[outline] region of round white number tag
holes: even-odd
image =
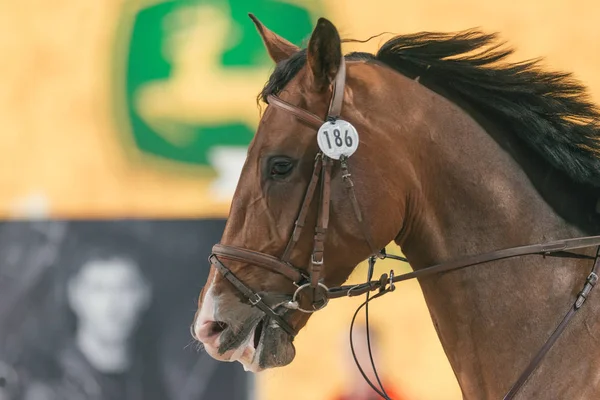
[[[357,150],[359,143],[358,133],[353,125],[346,121],[339,119],[333,122],[325,122],[318,131],[317,136],[318,145],[323,153],[330,158],[337,160],[343,155],[349,157]]]

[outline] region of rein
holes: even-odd
[[[209,260],[226,279],[249,300],[250,304],[258,308],[278,326],[293,338],[297,332],[283,316],[292,309],[311,314],[325,307],[330,299],[356,296],[366,294],[366,301],[356,310],[350,328],[350,342],[355,361],[362,375],[376,392],[385,399],[389,399],[379,379],[371,356],[368,323],[368,305],[370,301],[394,290],[395,283],[416,278],[422,278],[517,256],[530,255],[594,259],[593,267],[576,299],[560,323],[504,397],[504,400],[512,399],[533,373],[576,313],[583,305],[598,280],[600,265],[600,236],[590,236],[498,250],[443,263],[395,276],[392,269],[389,274],[382,274],[378,280],[372,280],[373,269],[377,258],[388,258],[409,263],[406,258],[387,254],[375,246],[362,214],[354,189],[348,164],[348,157],[344,155],[339,157],[341,176],[354,213],[365,240],[371,249],[368,277],[366,283],[328,288],[321,280],[324,264],[324,246],[329,222],[332,168],[335,160],[319,151],[315,158],[313,170],[291,236],[281,258],[236,246],[217,244],[213,247]],[[252,264],[284,276],[294,283],[296,289],[289,302],[270,306],[266,295],[262,296],[244,283],[223,263],[221,259]],[[333,84],[333,92],[325,122],[313,113],[286,102],[274,95],[268,96],[268,104],[290,113],[303,122],[317,129],[329,123],[334,124],[339,118],[342,106],[346,74],[345,60],[343,56]],[[290,261],[292,252],[301,236],[311,204],[320,182],[320,194],[317,221],[314,229],[313,248],[307,272],[295,266]],[[352,331],[356,315],[365,306],[369,352],[380,390],[367,378],[354,354]],[[568,252],[567,251],[598,246],[595,258]],[[311,309],[301,307],[299,298],[304,291],[311,304]],[[374,296],[369,297],[371,291],[379,291]]]

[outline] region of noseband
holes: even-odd
[[[332,167],[335,160],[319,151],[316,155],[312,174],[289,241],[280,258],[267,254],[235,246],[216,244],[213,248],[209,260],[225,278],[247,298],[250,304],[260,309],[290,336],[295,337],[296,331],[283,317],[288,310],[296,310],[306,313],[312,313],[325,307],[331,298],[350,297],[369,293],[375,290],[380,291],[372,299],[394,290],[394,283],[416,278],[420,278],[499,260],[526,255],[536,255],[594,259],[594,265],[581,290],[561,322],[503,399],[512,399],[538,366],[543,358],[559,337],[575,314],[580,309],[598,280],[600,265],[600,236],[590,236],[498,250],[436,265],[400,275],[394,276],[393,270],[376,280],[371,279],[376,258],[390,258],[406,262],[405,258],[386,254],[385,249],[380,250],[375,246],[362,215],[348,168],[348,157],[343,155],[339,158],[342,181],[365,240],[371,250],[369,277],[366,283],[328,288],[321,278],[324,265],[324,247],[329,221]],[[288,302],[275,305],[265,303],[265,298],[245,284],[223,263],[221,259],[241,262],[260,267],[284,276],[294,283],[296,289]],[[345,61],[343,56],[334,81],[332,94],[326,120],[322,120],[315,114],[284,101],[277,96],[269,95],[267,100],[270,105],[290,113],[303,122],[317,129],[328,123],[335,123],[340,115],[343,102],[346,73]],[[308,272],[293,265],[290,260],[291,254],[300,237],[320,181],[320,198],[317,221],[314,231],[313,248],[309,263]],[[595,258],[569,252],[569,250],[585,248],[599,245]],[[300,294],[305,291],[311,308],[301,308],[300,303]],[[386,396],[369,382],[375,391],[385,398]],[[281,305],[283,310],[282,315],[276,311]]]

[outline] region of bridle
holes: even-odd
[[[324,264],[324,246],[329,222],[332,166],[335,161],[319,151],[316,155],[312,174],[308,185],[289,241],[280,258],[267,254],[235,246],[216,244],[213,248],[209,260],[226,279],[254,306],[260,309],[282,329],[293,338],[297,332],[283,316],[289,310],[296,310],[306,313],[312,313],[325,307],[331,298],[349,297],[367,294],[367,300],[358,308],[357,313],[372,300],[394,290],[397,282],[439,274],[503,259],[526,255],[534,255],[594,259],[593,267],[576,299],[558,326],[503,398],[512,399],[535,370],[576,313],[584,303],[598,280],[600,265],[600,236],[591,236],[510,248],[467,257],[395,276],[393,270],[376,280],[371,280],[376,259],[390,258],[407,263],[407,258],[387,254],[374,245],[357,200],[348,164],[348,157],[342,155],[339,160],[342,181],[365,240],[371,249],[368,278],[366,283],[328,288],[321,280]],[[284,276],[293,282],[296,288],[290,301],[271,306],[265,301],[265,297],[244,284],[220,259],[249,263]],[[303,122],[317,129],[328,123],[335,123],[341,114],[346,76],[345,60],[342,56],[339,69],[334,80],[332,94],[326,120],[308,111],[291,104],[271,94],[267,99],[270,105],[290,113]],[[292,252],[300,238],[319,183],[320,191],[317,220],[314,230],[313,247],[307,272],[293,265],[290,260]],[[572,250],[598,246],[595,258],[568,251]],[[389,398],[379,382],[381,391],[372,384],[358,365],[361,372],[372,388],[384,398]],[[311,308],[300,307],[300,295],[305,292]],[[369,293],[376,290],[377,294],[370,298]],[[283,309],[279,314],[275,309]]]

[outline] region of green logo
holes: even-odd
[[[231,175],[233,169],[241,169],[248,145],[253,137],[260,113],[254,100],[273,67],[254,25],[248,16],[248,12],[252,12],[271,29],[299,45],[309,36],[313,23],[313,12],[289,0],[144,0],[140,9],[133,10],[129,24],[124,24],[122,32],[129,39],[122,48],[122,68],[118,71],[119,113],[128,121],[129,141],[141,152],[175,165],[195,166],[213,173]]]

